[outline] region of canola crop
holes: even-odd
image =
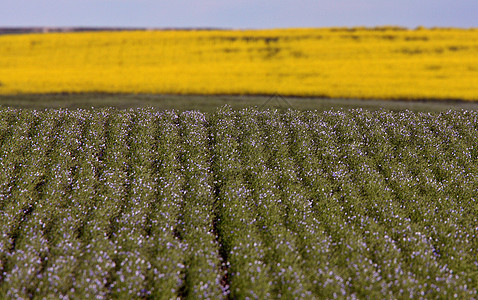
[[[0,36],[0,94],[57,93],[74,93],[95,92],[118,93],[221,94],[274,94],[339,98],[384,99],[447,99],[478,100],[478,29],[408,29],[389,27],[378,28],[333,28],[311,29],[185,31],[187,30],[59,33]]]

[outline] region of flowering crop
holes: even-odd
[[[323,112],[235,110],[225,107],[211,114],[196,112],[156,111],[152,109],[50,110],[45,111],[0,109],[0,298],[18,299],[37,298],[149,298],[320,298],[477,298],[478,198],[478,113],[470,111],[450,111],[439,114],[354,110],[338,110]]]
[[[0,94],[105,92],[112,93],[222,94],[274,94],[339,98],[412,99],[449,99],[478,100],[478,29],[421,29],[411,30],[400,28],[320,28],[316,29],[236,30],[187,31],[181,30],[166,31],[98,32],[34,34],[0,36]]]

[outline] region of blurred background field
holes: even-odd
[[[7,105],[12,98],[19,105],[39,94],[87,94],[83,96],[70,95],[64,99],[84,99],[84,105],[90,105],[90,99],[100,100],[96,95],[102,95],[100,105],[114,100],[108,94],[126,94],[115,101],[120,107],[122,101],[169,106],[170,96],[142,96],[165,94],[194,95],[263,95],[279,94],[289,98],[293,96],[344,99],[447,100],[478,100],[478,29],[407,29],[395,27],[374,28],[342,28],[255,30],[193,30],[97,32],[0,35],[0,90],[2,105]],[[46,107],[64,96],[40,97]],[[187,101],[202,101],[206,98],[193,96]],[[206,101],[223,102],[219,96]],[[162,104],[155,104],[154,97],[163,99]],[[31,95],[26,97],[13,98],[9,95]],[[188,99],[180,98],[179,107]],[[253,103],[259,98],[247,97]],[[297,100],[302,105],[307,105],[305,100]]]

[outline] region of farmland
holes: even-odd
[[[478,110],[478,101],[453,101],[435,100],[431,101],[387,100],[335,99],[308,97],[284,97],[280,95],[250,95],[246,96],[236,95],[175,95],[153,94],[123,94],[87,93],[67,94],[36,94],[0,95],[0,108],[33,109],[39,110],[48,109],[87,109],[110,108],[124,109],[137,108],[153,108],[160,111],[169,110],[186,111],[193,110],[210,113],[223,106],[227,105],[236,110],[248,108],[255,108],[259,110],[271,109],[285,110],[290,108],[302,111],[326,111],[334,109],[364,109],[372,111],[381,110],[399,111],[408,110],[416,112],[444,112],[450,110]]]
[[[449,111],[441,113],[427,113],[350,110],[311,112],[223,108],[211,113],[167,111],[149,109],[41,110],[0,109],[0,257],[0,298],[184,298],[356,298],[476,298],[478,282],[478,205],[476,201],[478,194],[478,113],[471,111]]]
[[[392,27],[374,28],[331,28],[309,29],[177,31],[123,31],[0,35],[0,95],[60,93],[99,93],[227,95],[268,95],[275,94],[325,98],[390,99],[414,100],[419,99],[458,100],[478,100],[478,30],[472,29],[418,28],[414,30]]]

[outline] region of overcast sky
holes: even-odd
[[[435,27],[478,27],[478,0],[328,0],[205,0],[201,1],[183,0],[0,0],[0,26],[109,26],[132,27],[177,27],[256,28],[348,26],[370,26],[393,25],[414,28],[418,26]]]

